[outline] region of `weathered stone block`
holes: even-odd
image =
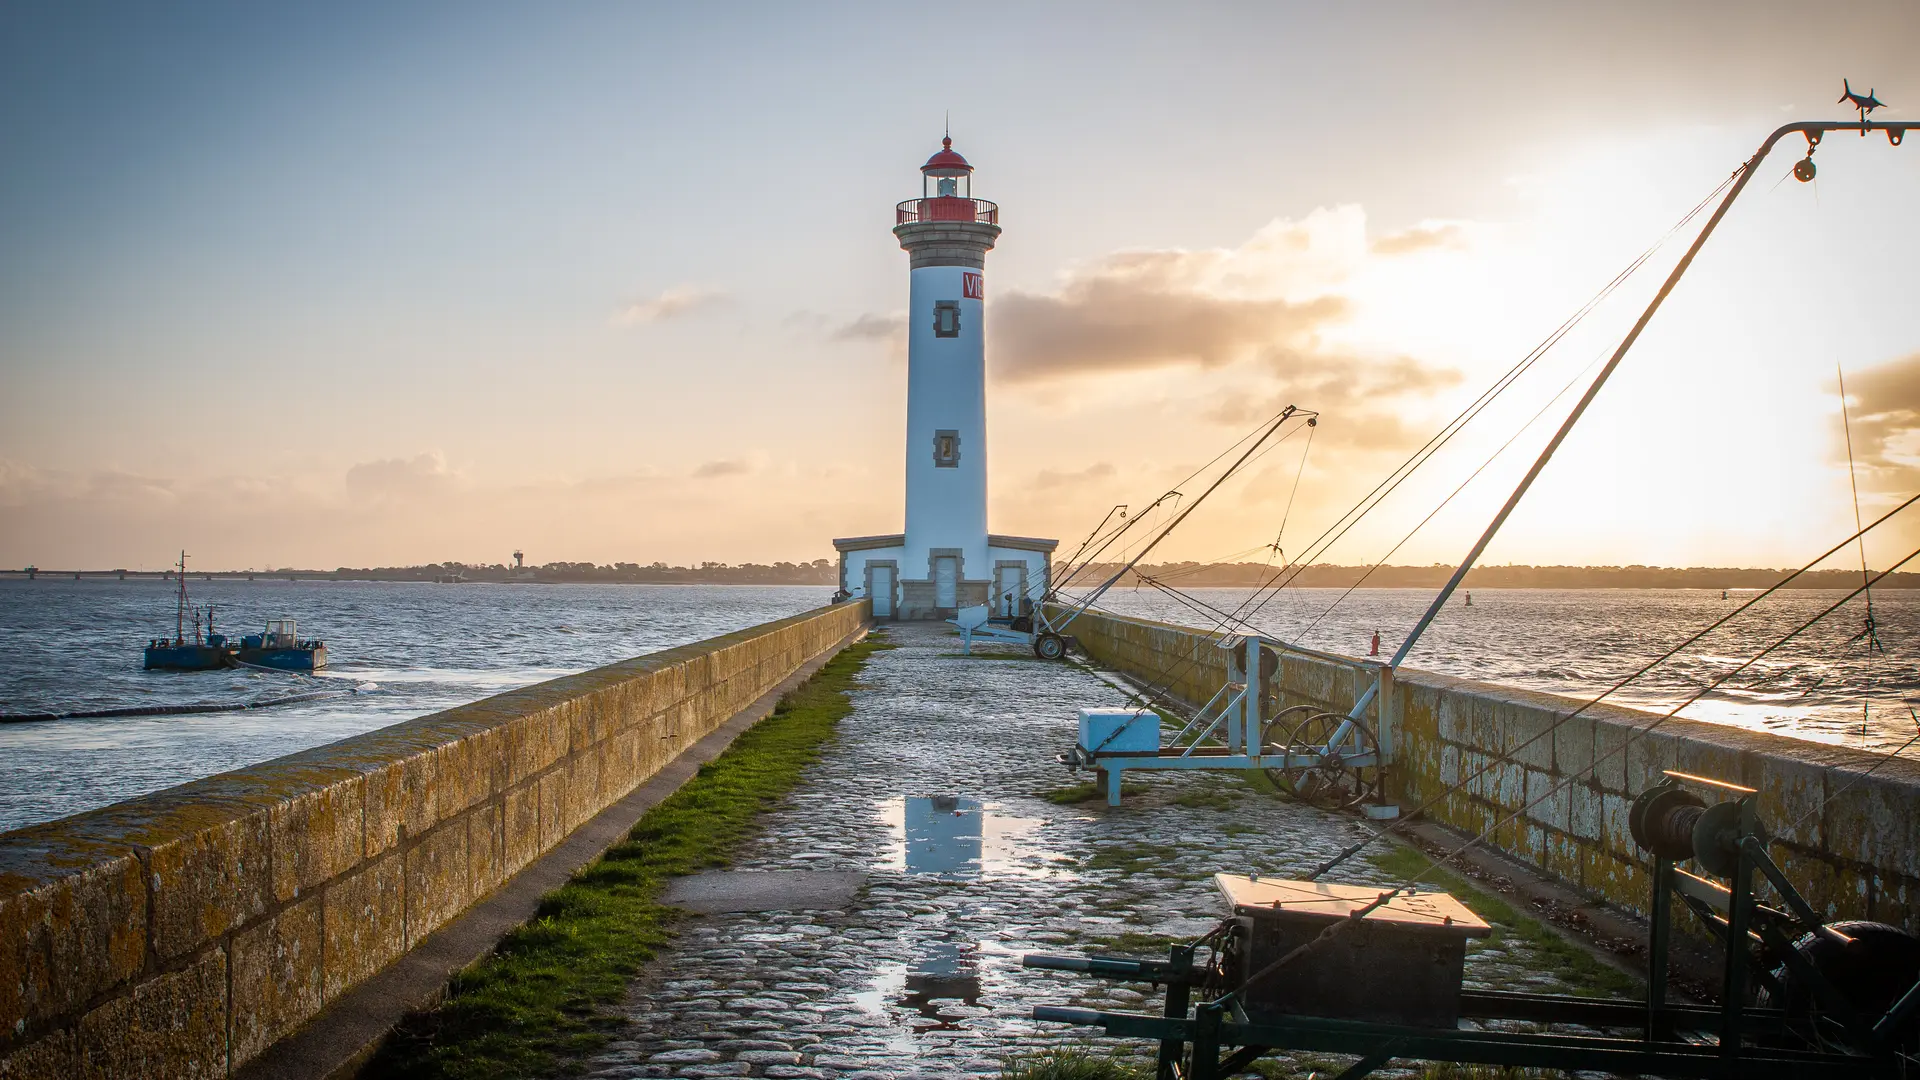
[[[460,737],[435,750],[438,788],[437,820],[449,817],[484,801],[491,789],[491,763],[483,758],[478,734]]]
[[[1681,741],[1663,729],[1653,729],[1649,725],[1616,731],[1624,765],[1621,790],[1624,795],[1636,796],[1646,788],[1664,780],[1664,771],[1678,768],[1677,753]],[[1597,747],[1604,740],[1596,739]]]
[[[505,827],[504,857],[507,873],[511,874],[526,866],[544,850],[541,843],[542,835],[538,783],[521,785],[507,792],[503,800]]]
[[[613,737],[605,746],[602,752],[601,785],[601,800],[603,806],[623,798],[651,774],[651,769],[643,773],[640,763],[641,732],[634,729],[628,729]]]
[[[1907,877],[1920,877],[1920,785],[1899,773],[1913,766],[1896,759],[1869,775],[1865,769],[1833,768],[1826,779],[1832,795],[1826,806],[1824,848],[1840,860],[1879,867],[1884,871]]]
[[[1580,849],[1584,860],[1581,876],[1581,886],[1611,903],[1644,916],[1650,909],[1650,879],[1644,866],[1612,855],[1589,846]]]
[[[530,781],[565,757],[568,751],[569,734],[566,726],[554,722],[550,716],[543,714],[515,721],[509,725],[509,741],[511,761],[508,771],[509,788]]]
[[[1527,769],[1522,765],[1508,761],[1494,761],[1487,772],[1485,790],[1488,797],[1504,811],[1518,811],[1523,807],[1525,800]]]
[[[146,854],[151,888],[153,950],[162,961],[178,957],[266,911],[272,897],[269,816],[265,809],[219,822],[221,806],[207,806],[207,827],[168,839],[157,838]]]
[[[1552,769],[1560,775],[1584,779],[1593,772],[1595,736],[1593,717],[1583,714],[1563,720],[1556,719],[1552,737]]]
[[[382,968],[405,949],[405,888],[402,857],[395,852],[368,863],[364,868],[327,886],[322,897],[324,952],[323,993],[328,1000]]]
[[[568,766],[568,814],[571,825],[569,831],[590,819],[602,808],[599,801],[601,758],[598,753],[587,753],[572,759]]]
[[[138,973],[145,959],[148,918],[146,885],[141,864],[125,847],[101,847],[64,836],[57,822],[12,833],[0,848],[0,1031],[11,1031],[24,1022],[42,1021],[67,1013]]]
[[[1562,832],[1570,831],[1571,784],[1566,779],[1528,768],[1525,772],[1525,816],[1536,822]]]
[[[1602,844],[1605,837],[1603,795],[1589,782],[1575,783],[1569,790],[1569,834],[1584,844]]]
[[[269,814],[273,892],[276,899],[285,902],[360,863],[364,852],[365,784],[362,775],[345,770],[326,770],[333,782],[290,798],[272,807]]]
[[[218,945],[181,970],[166,973],[135,985],[129,993],[111,1000],[81,1017],[78,1030],[79,1076],[87,1080],[123,1080],[134,1077],[218,1078],[227,1076],[227,955]]]
[[[1741,782],[1757,789],[1757,809],[1769,832],[1778,839],[1812,849],[1822,847],[1826,816],[1825,807],[1829,766],[1845,763],[1857,757],[1852,752],[1833,750],[1809,743],[1803,752],[1796,748],[1793,758],[1777,753],[1752,753],[1747,760],[1748,772]]]
[[[78,1074],[80,1061],[75,1033],[70,1029],[60,1029],[0,1057],[0,1080],[70,1080]]]
[[[1898,875],[1874,872],[1871,882],[1871,901],[1869,918],[1899,926],[1912,931],[1920,928],[1920,881]],[[1835,875],[1840,889],[1850,903],[1857,902],[1855,898],[1866,892],[1866,883],[1860,880],[1861,875],[1842,872]]]
[[[317,1012],[323,1002],[323,923],[322,896],[314,895],[290,905],[263,922],[234,934],[231,950],[232,980],[232,1064],[236,1069]]]
[[[1629,819],[1632,800],[1624,795],[1603,792],[1600,799],[1602,842],[1606,850],[1616,857],[1638,860],[1645,859],[1645,853],[1640,850],[1631,837]]]
[[[1838,867],[1831,861],[1782,844],[1771,845],[1770,854],[1800,894],[1818,914],[1826,918],[1863,918],[1867,909],[1864,881],[1853,883],[1862,887],[1858,896],[1849,896],[1849,883],[1843,882]],[[1775,899],[1774,906],[1783,906]]]
[[[425,836],[405,852],[406,904],[406,947],[410,948],[467,906],[470,899],[468,852],[468,832],[464,814]]]
[[[1586,858],[1583,846],[1571,836],[1554,830],[1546,830],[1543,839],[1543,867],[1550,874],[1560,880],[1576,887],[1581,885]]]
[[[491,802],[475,808],[467,816],[469,834],[468,845],[470,872],[470,895],[475,899],[485,896],[500,884],[506,876],[503,836],[503,803]]]
[[[473,734],[469,739],[472,764],[475,770],[470,787],[469,798],[475,805],[498,797],[506,788],[510,766],[512,738],[510,721]]]
[[[557,843],[572,830],[567,820],[566,792],[567,780],[566,769],[564,765],[545,773],[538,781],[538,794],[541,833],[540,850],[544,851]]]
[[[364,810],[363,859],[371,859],[397,847],[402,842],[404,810],[406,795],[406,765],[403,761],[372,769],[364,774],[363,787]]]
[[[1698,738],[1681,738],[1674,740],[1675,760],[1674,768],[1680,772],[1738,784],[1744,783],[1750,770],[1747,748],[1741,745],[1742,740],[1732,737],[1716,737],[1710,741]],[[1718,798],[1708,798],[1711,803]]]
[[[1533,770],[1550,771],[1553,767],[1553,740],[1551,726],[1556,716],[1524,701],[1503,700],[1495,703],[1494,724],[1502,740],[1501,751],[1511,760]]]

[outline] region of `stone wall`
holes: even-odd
[[[867,605],[853,602],[524,688],[325,746],[71,817],[0,835],[0,1077],[225,1077],[482,897],[724,722],[864,625]]]
[[[1392,797],[1408,810],[1426,805],[1424,816],[1477,834],[1492,827],[1492,844],[1614,905],[1643,914],[1649,900],[1648,864],[1627,833],[1627,811],[1633,797],[1671,768],[1757,788],[1763,818],[1776,835],[1773,856],[1816,909],[1837,918],[1872,918],[1920,930],[1920,763],[1690,719],[1661,720],[1658,714],[1601,704],[1556,727],[1582,701],[1401,668],[1386,710],[1395,756],[1388,780]],[[1216,635],[1177,626],[1102,615],[1085,615],[1070,630],[1093,659],[1151,684],[1165,684],[1188,703],[1205,702],[1223,684],[1227,666]],[[1279,680],[1282,706],[1309,703],[1344,713],[1373,678],[1364,660],[1344,662],[1283,649]]]

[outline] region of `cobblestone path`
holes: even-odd
[[[1128,984],[1020,968],[1022,953],[1086,949],[1164,956],[1163,936],[1196,937],[1224,914],[1209,879],[1217,870],[1297,877],[1362,834],[1355,822],[1259,792],[1233,774],[1164,774],[1128,791],[1125,806],[1054,805],[1039,795],[1074,783],[1053,757],[1071,744],[1077,708],[1124,702],[1123,692],[1091,672],[1004,650],[965,658],[946,628],[909,624],[886,632],[899,648],[874,654],[836,741],[733,865],[744,870],[859,870],[869,884],[850,910],[692,916],[635,987],[623,1008],[625,1029],[585,1067],[592,1077],[734,1076],[875,1078],[998,1075],[1005,1057],[1058,1044],[1088,1044],[1090,1031],[1031,1021],[1035,1004],[1075,1004],[1152,1012],[1158,1005]],[[1516,938],[1472,950],[1469,984],[1566,992]],[[1358,859],[1345,881],[1384,880]]]

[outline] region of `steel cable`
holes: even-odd
[[[1626,686],[1746,612],[1864,535],[1920,501],[1920,494],[1915,494],[1867,526],[1833,546],[1734,609],[1614,683],[1538,733],[1495,756],[1473,773],[1413,809],[1401,820],[1410,820],[1442,800],[1448,798],[1498,765],[1510,763],[1514,754],[1538,742]],[[1382,837],[1397,831],[1397,825],[1389,825],[1316,868],[1306,880],[1315,880]],[[1697,692],[1688,704],[1721,683],[1722,679]]]
[[[1634,728],[1620,746],[1596,757],[1586,770],[1559,780],[1537,799],[1531,799],[1442,856],[1429,858],[1428,867],[1381,894],[1377,898],[1247,978],[1234,992],[1239,994],[1254,983],[1267,978],[1405,892],[1461,854],[1491,837],[1496,831],[1557,794],[1568,785],[1597,772],[1601,764],[1619,754],[1711,691],[1812,627],[1872,585],[1871,580],[1791,630],[1643,728]],[[1871,579],[1875,582],[1920,556],[1920,547]],[[1382,830],[1353,848],[1357,851],[1389,831]],[[1324,868],[1336,865],[1348,855],[1342,854]],[[1456,783],[1446,794],[1457,792],[1462,785]],[[1565,722],[1570,716],[1549,727],[1548,732]],[[1855,539],[1851,537],[1833,550],[1837,550]],[[1306,879],[1313,881],[1320,871]]]
[[[1452,420],[1310,543],[1302,554],[1253,591],[1230,615],[1231,620],[1246,626],[1288,585],[1387,497],[1510,386],[1646,262],[1741,175],[1747,166],[1742,164],[1615,277]],[[1135,694],[1135,699],[1168,703],[1167,691],[1198,658],[1188,656],[1162,680]],[[1206,633],[1218,637],[1226,624],[1223,620]]]

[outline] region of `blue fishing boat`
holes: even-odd
[[[245,665],[283,671],[310,673],[327,666],[327,651],[323,641],[299,639],[295,621],[290,618],[270,621],[262,633],[246,635],[241,639],[236,660]]]
[[[173,637],[152,639],[145,649],[143,669],[150,670],[194,671],[233,668],[237,662],[235,647],[213,629],[213,610],[210,605],[206,612],[206,632],[202,635],[200,610],[190,607],[186,587],[185,564],[187,554],[182,550],[177,568],[179,584],[176,607],[176,632]],[[192,634],[188,635],[189,618],[192,624]]]

